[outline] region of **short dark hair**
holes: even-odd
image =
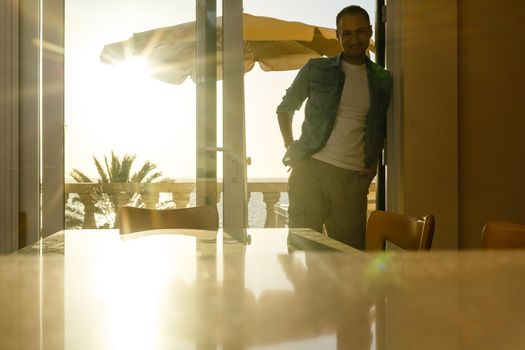
[[[343,15],[362,15],[367,21],[369,26],[370,24],[370,19],[369,15],[367,11],[361,7],[356,5],[351,5],[344,8],[337,14],[336,19],[336,28],[338,28],[339,23]]]

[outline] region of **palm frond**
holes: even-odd
[[[129,182],[130,178],[131,168],[136,157],[133,155],[125,154],[120,161],[119,182]]]
[[[76,182],[80,183],[84,183],[89,182],[87,183],[93,182],[91,179],[78,169],[74,168],[70,173],[70,175]]]
[[[145,183],[151,183],[155,180],[161,177],[162,175],[162,173],[161,172],[157,172],[153,174],[152,174],[145,178],[142,182]]]
[[[152,170],[156,169],[156,164],[149,161],[146,161],[143,165],[140,170],[133,175],[131,179],[131,182],[144,182],[144,180],[147,176]]]
[[[111,151],[111,161],[109,164],[106,155],[105,158],[105,162],[109,177],[110,182],[118,182],[116,181],[115,180],[115,172],[118,172],[119,167],[118,158],[114,153],[115,152]]]
[[[105,172],[102,166],[98,160],[94,155],[93,158],[93,159],[99,175],[99,183],[109,183],[108,175]]]

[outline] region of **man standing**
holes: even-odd
[[[358,6],[348,6],[340,11],[336,18],[337,38],[342,48],[342,53],[334,57],[311,59],[301,69],[277,109],[278,120],[286,151],[283,163],[293,168],[288,182],[289,202],[289,227],[307,227],[322,233],[324,226],[329,236],[359,249],[364,249],[368,188],[375,175],[386,132],[386,114],[389,103],[392,80],[391,74],[365,56],[372,33],[368,12]],[[292,117],[306,99],[305,117],[300,138],[294,141],[292,130]]]

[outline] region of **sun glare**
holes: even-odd
[[[131,79],[136,80],[150,77],[151,68],[148,64],[147,60],[143,57],[138,56],[134,56],[127,59],[121,63],[114,66],[115,72],[119,75],[126,80]]]

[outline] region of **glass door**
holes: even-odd
[[[119,228],[118,210],[121,206],[128,205],[149,208],[178,208],[196,205],[195,187],[196,179],[196,87],[190,76],[182,74],[176,77],[170,62],[162,57],[162,45],[168,44],[157,36],[169,35],[169,28],[178,25],[194,26],[196,5],[194,1],[148,1],[136,0],[96,1],[65,0],[65,11],[65,224],[66,228]],[[193,59],[190,45],[187,59]]]

